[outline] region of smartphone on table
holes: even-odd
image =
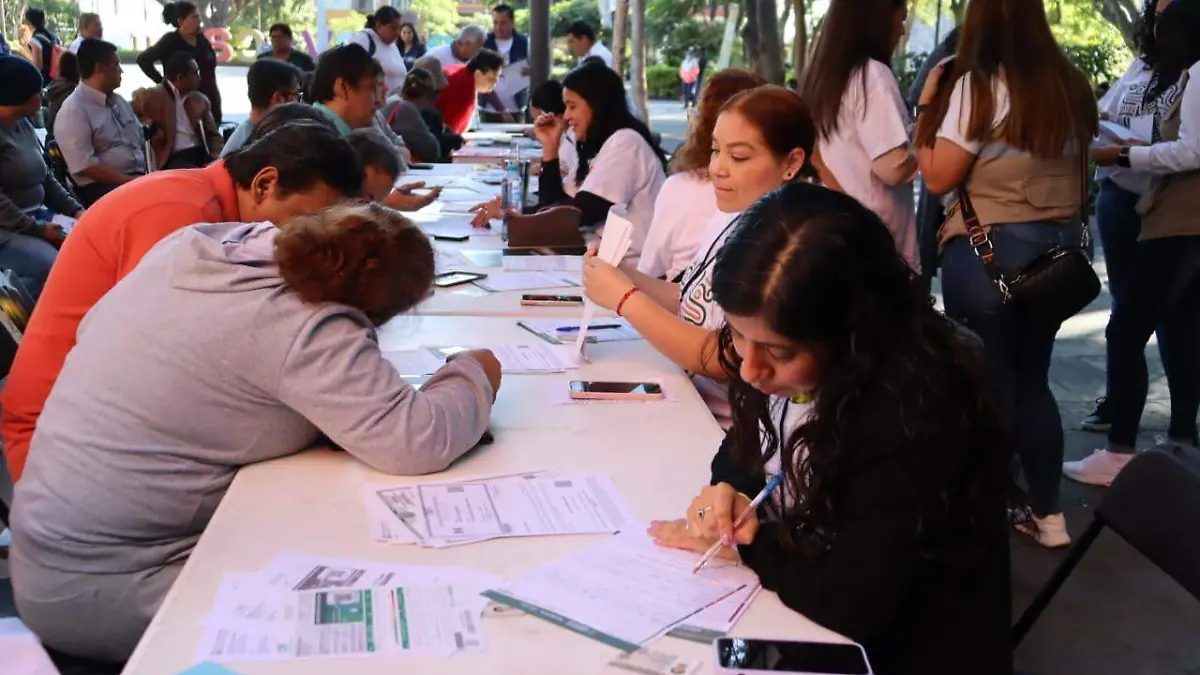
[[[469,283],[487,277],[486,273],[457,271],[449,271],[435,275],[433,283],[436,287],[445,288]]]
[[[630,400],[655,400],[664,398],[664,393],[660,384],[648,382],[614,382],[592,381],[570,381],[570,398],[575,399]]]
[[[737,638],[719,638],[714,643],[716,654],[716,674],[725,675],[874,675],[862,645],[851,643],[847,644]]]
[[[521,300],[521,305],[526,306],[582,306],[584,297],[576,295],[531,294],[523,294]]]
[[[434,241],[451,242],[466,242],[470,240],[470,235],[433,234],[432,238]]]

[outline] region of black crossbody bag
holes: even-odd
[[[1101,285],[1088,257],[1089,230],[1085,216],[1081,214],[1082,237],[1080,246],[1056,245],[1037,255],[1012,277],[1006,277],[995,258],[995,249],[988,232],[980,223],[964,184],[958,188],[957,195],[971,245],[989,277],[1002,295],[1004,304],[1015,308],[1030,317],[1047,324],[1060,324],[1080,312],[1099,295]],[[1082,163],[1082,206],[1087,204],[1087,157],[1085,153]]]

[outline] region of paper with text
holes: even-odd
[[[504,272],[490,275],[483,279],[475,280],[474,284],[488,291],[495,292],[517,291],[562,288],[578,286],[577,282],[561,274],[539,271],[528,271],[524,272]]]
[[[632,224],[626,217],[626,212],[619,207],[612,207],[609,211],[604,228],[604,232],[595,256],[600,260],[615,266],[619,264],[630,247],[634,228]],[[579,332],[576,340],[575,349],[581,353],[587,340],[589,326],[595,314],[596,306],[590,299],[585,301]]]

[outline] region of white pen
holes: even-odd
[[[733,524],[734,533],[757,509],[783,481],[785,473],[781,471],[773,476]],[[719,540],[714,543],[697,564],[693,567],[693,574],[698,573],[702,567],[718,554],[723,546],[723,542]]]

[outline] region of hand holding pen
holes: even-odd
[[[716,521],[720,537],[708,550],[692,569],[694,575],[726,546],[733,546],[738,543],[751,543],[757,531],[757,510],[765,501],[783,482],[784,472],[779,472],[772,477],[753,500],[752,499],[734,520],[732,516],[732,506],[742,495],[734,495],[733,499],[715,501],[716,506],[698,506],[694,515],[689,514],[689,523],[694,519],[701,522],[710,517]],[[733,488],[725,484],[720,484],[715,489],[725,488],[731,492]],[[738,531],[743,527],[750,525],[753,520],[753,527],[747,527],[745,532]]]

